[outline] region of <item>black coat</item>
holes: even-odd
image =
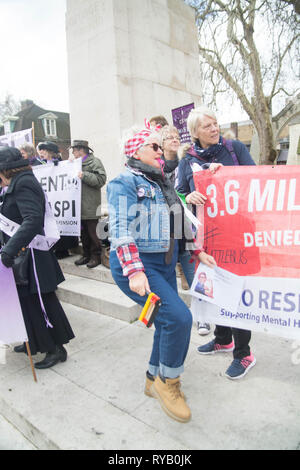
[[[13,257],[17,256],[20,250],[28,245],[37,234],[44,234],[45,197],[42,189],[38,181],[33,174],[31,170],[26,170],[19,173],[13,177],[3,198],[3,203],[0,210],[4,216],[20,225],[20,227],[14,236],[10,238],[5,234],[2,234],[5,244],[3,251]],[[58,284],[64,280],[64,278],[56,258],[52,252],[47,252],[39,250],[34,250],[36,266],[41,292],[46,293],[52,292],[56,289]],[[33,294],[37,293],[37,288],[34,273],[32,259],[29,268],[29,293]]]

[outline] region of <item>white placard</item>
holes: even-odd
[[[81,181],[78,175],[82,168],[82,159],[76,159],[73,161],[63,161],[56,165],[49,163],[42,165],[33,167],[33,171],[47,196],[52,209],[53,214],[57,223],[60,235],[68,236],[79,236],[81,225]]]
[[[218,267],[211,268],[202,263],[200,263],[196,272],[190,291],[191,295],[195,297],[225,308],[232,311],[236,311],[240,301],[245,281],[245,277],[238,276]]]
[[[237,310],[232,310],[192,297],[191,309],[195,321],[212,323],[216,324],[266,333],[292,339],[300,339],[300,300],[299,279],[276,278],[252,277],[245,277],[245,284]]]
[[[0,136],[0,145],[12,147],[19,147],[24,144],[28,143],[31,144],[33,143],[32,134],[32,128],[24,130],[22,130],[17,132],[6,134],[2,136]]]

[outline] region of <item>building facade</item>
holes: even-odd
[[[60,112],[44,109],[35,104],[32,100],[26,100],[21,102],[21,110],[13,116],[7,116],[4,120],[2,130],[0,127],[0,135],[21,131],[33,127],[34,131],[33,137],[35,145],[43,141],[50,141],[55,142],[58,146],[64,160],[69,157],[68,147],[70,146],[70,123],[69,114],[67,113]]]

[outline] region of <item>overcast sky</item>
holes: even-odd
[[[66,0],[0,0],[0,17],[1,21],[0,32],[1,56],[0,93],[0,102],[9,93],[18,100],[31,99],[38,105],[46,109],[69,112],[69,106],[65,22]],[[241,113],[239,106],[223,106],[220,122],[230,122],[230,120],[247,120],[247,115]],[[228,116],[223,112],[228,109]]]
[[[0,32],[1,55],[0,96],[1,101],[8,92],[18,99],[31,99],[42,108],[69,112],[65,27],[65,20],[66,0],[0,0],[0,17],[1,21]]]

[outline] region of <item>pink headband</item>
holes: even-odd
[[[130,139],[126,142],[125,147],[125,154],[128,158],[133,157],[139,148],[143,146],[146,140],[152,133],[161,129],[161,125],[157,125],[155,128],[151,128],[150,123],[146,118],[145,120],[145,129],[141,130],[140,132],[136,134]]]

